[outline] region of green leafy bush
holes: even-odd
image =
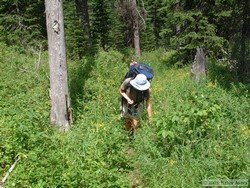
[[[249,167],[250,163],[249,153],[250,139],[249,97],[247,85],[230,83],[230,87],[224,87],[223,83],[213,78],[199,84],[190,81],[190,67],[177,68],[168,65],[168,60],[173,60],[174,53],[167,53],[161,57],[162,50],[143,54],[140,60],[149,64],[155,69],[155,77],[151,83],[152,89],[153,121],[152,127],[148,126],[147,121],[142,120],[138,131],[133,142],[128,141],[123,121],[120,117],[120,98],[118,90],[122,80],[128,68],[122,53],[116,51],[100,52],[94,57],[85,57],[78,61],[69,61],[69,73],[70,89],[74,122],[72,129],[66,133],[60,133],[49,124],[50,101],[48,94],[49,84],[47,63],[42,63],[39,69],[36,69],[36,57],[26,53],[20,53],[1,44],[0,67],[2,71],[0,86],[0,177],[4,176],[17,157],[22,157],[7,181],[4,187],[129,187],[133,186],[144,187],[200,187],[204,179],[247,179],[250,175]],[[42,61],[46,62],[44,53]]]

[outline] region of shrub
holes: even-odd
[[[49,70],[47,64],[42,64],[38,70],[34,71],[36,58],[29,54],[19,53],[12,49],[0,44],[3,49],[0,53],[0,66],[2,70],[0,88],[0,165],[1,163],[0,174],[2,178],[18,156],[22,158],[6,183],[4,187],[130,187],[134,185],[141,187],[200,187],[204,179],[245,179],[250,176],[249,167],[250,163],[248,147],[250,142],[249,94],[246,86],[242,84],[230,83],[230,87],[224,87],[223,83],[211,78],[200,84],[192,82],[189,78],[191,69],[187,66],[180,68],[166,66],[165,57],[160,58],[161,52],[157,51],[144,54],[140,60],[152,66],[156,72],[152,83],[153,126],[149,127],[146,121],[142,120],[138,131],[133,142],[128,142],[127,133],[124,128],[124,123],[120,118],[120,96],[118,90],[128,67],[123,61],[123,54],[116,51],[101,52],[93,58],[85,57],[78,61],[69,61],[69,68],[70,90],[72,102],[74,121],[72,129],[67,133],[60,133],[49,125],[49,119],[50,103],[48,95],[49,82],[47,75]]]

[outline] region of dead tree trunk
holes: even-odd
[[[50,114],[51,123],[57,126],[60,131],[66,131],[69,129],[72,122],[72,114],[70,108],[70,98],[68,86],[68,78],[66,56],[65,42],[64,31],[64,25],[63,4],[62,0],[45,0],[46,16],[47,27],[48,43],[49,58],[50,76],[50,87],[51,109],[51,116]]]
[[[132,7],[131,5],[132,10],[132,14],[133,20],[132,19],[133,25],[134,41],[135,54],[137,57],[141,57],[140,39],[140,31],[139,16],[139,12],[137,8],[136,0],[132,0]]]
[[[129,41],[133,41],[133,44],[132,44],[135,50],[135,54],[138,58],[139,57],[141,56],[140,39],[140,30],[142,22],[144,22],[144,17],[140,10],[136,0],[120,0],[118,4],[117,5],[118,11],[120,12],[124,19],[124,21],[126,21],[129,28],[129,31],[132,31],[131,36],[129,36]]]
[[[179,37],[180,36],[181,28],[180,24],[178,22],[175,27],[176,31],[176,36]],[[180,10],[180,0],[176,0],[175,3],[175,12],[177,12],[177,14]],[[180,43],[178,43],[177,46],[177,50],[180,50]]]
[[[176,0],[175,3],[175,10],[177,13],[180,9],[180,0]],[[180,34],[180,29],[181,31],[180,25],[178,22],[176,25],[176,35],[179,36]]]

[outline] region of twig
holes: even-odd
[[[0,183],[0,188],[3,188],[3,186],[5,182],[9,176],[10,174],[14,169],[18,162],[21,158],[19,156],[14,163],[12,165],[5,176],[4,177]]]

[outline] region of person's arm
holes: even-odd
[[[131,100],[124,90],[120,89],[119,91],[122,96],[126,99],[129,104],[133,104],[134,102],[135,101]]]
[[[119,93],[127,100],[128,104],[133,104],[134,102],[134,101],[130,99],[130,97],[126,94],[126,90],[128,87],[129,83],[131,79],[132,78],[129,78],[125,79],[121,86],[119,90]]]
[[[152,109],[150,97],[146,100],[146,107],[149,121],[150,125],[152,125]]]

